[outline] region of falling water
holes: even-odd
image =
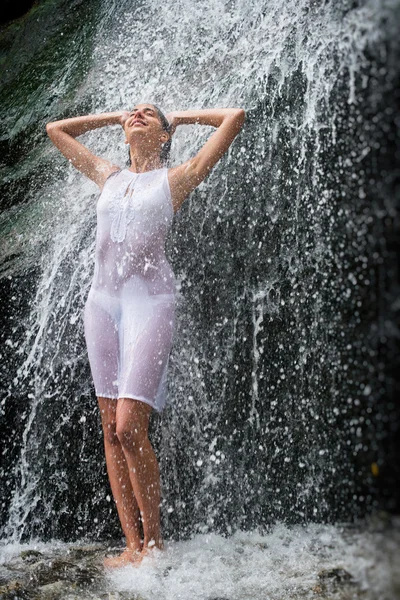
[[[93,272],[96,186],[72,169],[44,137],[45,122],[67,116],[128,108],[138,101],[153,101],[166,110],[234,106],[246,109],[247,123],[226,156],[177,213],[166,249],[178,281],[177,328],[170,366],[169,405],[163,416],[154,416],[151,434],[161,465],[163,493],[162,516],[165,537],[177,540],[211,532],[230,534],[240,529],[264,528],[277,521],[296,523],[348,521],[380,508],[393,510],[393,431],[396,426],[389,367],[396,336],[391,232],[396,220],[390,174],[392,139],[389,131],[395,71],[396,14],[400,4],[394,0],[369,1],[257,0],[251,3],[232,0],[154,2],[102,0],[85,9],[79,1],[71,3],[71,14],[53,15],[50,0],[28,16],[24,34],[31,43],[31,55],[19,52],[23,38],[17,36],[3,67],[6,79],[1,101],[4,113],[1,142],[6,150],[3,166],[2,263],[4,338],[2,343],[3,413],[6,440],[3,455],[2,526],[5,541],[114,538],[120,532],[105,473],[100,425],[83,338],[82,312]],[[120,126],[91,132],[81,139],[96,153],[124,166],[127,155]],[[191,157],[211,132],[211,127],[179,127],[174,139],[172,165]]]

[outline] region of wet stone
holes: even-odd
[[[66,586],[64,581],[55,581],[57,582],[50,583],[39,587],[37,591],[37,595],[43,600],[58,600],[65,597]]]
[[[68,551],[68,555],[71,559],[78,560],[85,558],[92,558],[97,556],[99,552],[103,551],[103,547],[99,545],[92,545],[90,546],[73,548]]]
[[[0,600],[36,600],[33,588],[25,585],[19,581],[13,580],[15,581],[10,581],[5,585],[0,586]]]
[[[143,600],[142,596],[132,591],[114,591],[108,590],[108,584],[104,576],[103,560],[109,549],[102,545],[92,545],[84,547],[69,548],[66,552],[40,552],[29,550],[11,558],[6,565],[2,565],[0,589],[0,600]]]
[[[314,593],[317,594],[322,598],[330,598],[328,599],[339,598],[345,600],[350,599],[355,600],[362,597],[362,591],[358,587],[356,582],[348,571],[339,567],[337,568],[321,570],[318,574],[318,582],[314,588]]]
[[[8,583],[10,579],[10,576],[6,576],[5,572],[0,575],[0,589]]]
[[[44,557],[42,553],[33,549],[29,549],[31,550],[25,550],[20,552],[20,557],[26,562],[36,562],[39,558]]]
[[[65,580],[72,581],[79,585],[89,585],[93,584],[95,580],[102,576],[101,570],[92,565],[84,565],[76,564],[68,560],[60,558],[55,558],[51,560],[41,561],[32,565],[30,577],[37,585],[41,586],[61,580]]]
[[[350,573],[348,573],[345,569],[341,568],[335,568],[328,570],[323,570],[319,572],[318,577],[321,581],[330,581],[334,582],[338,584],[347,583],[353,582],[353,579]]]

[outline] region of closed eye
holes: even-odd
[[[143,109],[142,108],[142,112],[152,115],[156,113],[155,112],[154,109],[150,108],[151,107],[147,107]],[[136,113],[138,109],[136,108],[131,111],[130,116],[135,114]]]

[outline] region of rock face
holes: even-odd
[[[54,600],[70,598],[102,598],[101,594],[96,596],[96,591],[105,587],[104,576],[102,561],[106,549],[101,546],[89,546],[74,549],[63,555],[55,553],[47,554],[33,550],[24,551],[7,563],[2,574],[2,585],[0,589],[0,600],[16,599],[17,598],[31,600]]]
[[[15,0],[3,0],[3,4],[2,9],[0,16],[0,25],[7,22],[20,17],[27,13],[34,3],[35,0],[20,0],[19,2],[15,2]]]

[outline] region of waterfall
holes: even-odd
[[[0,141],[4,148],[1,227],[3,308],[2,373],[4,381],[1,406],[5,427],[2,472],[2,537],[8,540],[102,538],[117,536],[119,527],[106,477],[101,428],[83,337],[83,308],[93,273],[97,187],[74,170],[44,136],[44,123],[66,116],[125,109],[142,100],[156,103],[165,111],[212,107],[244,107],[247,117],[244,129],[206,181],[190,197],[176,215],[166,250],[178,282],[177,326],[169,373],[169,404],[162,416],[154,415],[150,432],[160,463],[162,483],[162,523],[165,534],[176,539],[210,531],[228,533],[281,521],[292,523],[351,520],[372,510],[393,508],[393,436],[386,424],[396,419],[390,392],[393,381],[388,365],[395,350],[394,289],[390,279],[394,266],[392,228],[396,221],[391,173],[393,140],[388,132],[395,115],[387,107],[394,96],[397,1],[260,0],[248,4],[239,0],[105,1],[69,3],[70,14],[62,0],[58,14],[47,1],[26,16],[23,34],[16,34],[4,63],[5,82],[0,97],[4,117]],[[86,134],[82,139],[94,152],[123,166],[127,158],[121,127],[109,127]],[[172,165],[190,158],[207,138],[212,128],[190,126],[178,128],[172,147]],[[22,51],[26,35],[30,41],[30,52]],[[387,468],[384,485],[376,474]]]

